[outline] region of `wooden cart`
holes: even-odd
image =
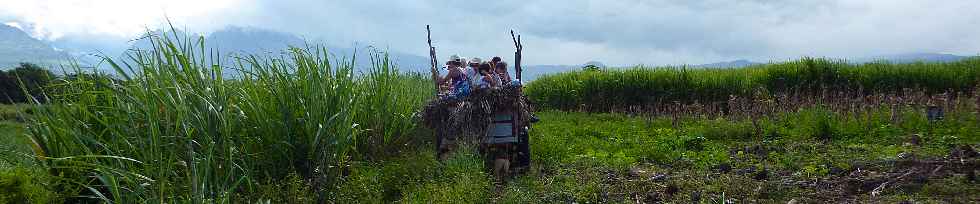
[[[528,118],[522,118],[520,113],[529,110],[521,110],[527,106],[520,106],[515,110],[499,113],[493,113],[493,119],[489,126],[487,133],[480,143],[480,152],[485,157],[487,166],[492,168],[494,175],[502,179],[507,176],[510,172],[521,172],[525,171],[530,167],[531,153],[530,148],[529,133],[532,122],[536,122],[536,119]],[[516,80],[520,83],[522,76],[522,69],[521,65],[522,53],[522,45],[520,36],[511,31],[512,39],[516,49],[514,66]],[[432,46],[430,26],[427,26],[427,40],[430,50],[431,66],[431,73],[434,80],[438,77],[438,71],[436,67],[438,63],[435,52],[435,47]],[[441,149],[442,143],[447,142],[443,137],[447,134],[443,131],[437,130],[435,143],[437,148],[437,154],[442,154],[446,153]],[[522,90],[517,93],[522,94]],[[518,86],[519,89],[523,87]]]

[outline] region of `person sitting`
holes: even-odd
[[[500,79],[501,83],[501,85],[508,85],[512,83],[511,77],[507,71],[507,63],[502,61],[496,63],[495,69],[497,74]]]
[[[474,57],[470,59],[468,63],[468,67],[463,70],[468,80],[469,80],[474,83],[474,85],[479,82],[482,76],[479,72],[479,68],[481,64],[483,64],[482,58]]]
[[[453,97],[464,97],[469,95],[470,89],[470,83],[465,73],[461,67],[462,63],[461,58],[454,54],[446,64],[447,74],[443,77],[437,79],[437,84],[449,83],[450,85],[449,92],[448,96]]]
[[[491,63],[489,64],[495,68],[497,67],[495,67],[498,63],[502,62],[502,58],[498,56],[496,56],[492,58],[490,62]]]
[[[496,88],[500,86],[500,80],[499,75],[495,74],[489,63],[484,63],[479,66],[478,70],[480,74],[480,78],[476,86],[481,89]]]

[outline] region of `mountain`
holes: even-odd
[[[277,32],[269,30],[240,27],[228,27],[216,31],[206,36],[205,41],[207,45],[217,49],[222,53],[231,53],[231,52],[256,54],[276,52],[285,50],[290,46],[304,46],[306,42],[297,36],[286,33]]]
[[[893,63],[903,63],[926,62],[951,62],[958,61],[969,57],[965,56],[961,56],[949,54],[935,53],[904,53],[906,54],[885,55],[861,58],[856,59],[851,62],[858,63],[864,63],[876,61],[885,61]]]
[[[34,39],[19,29],[0,24],[0,51],[0,68],[26,61],[57,64],[70,57],[74,59],[83,67],[91,67],[98,66],[97,69],[111,73],[115,72],[105,64],[99,64],[102,56],[106,56],[119,59],[125,59],[125,51],[133,48],[146,50],[152,47],[147,39],[132,39],[117,37],[81,35],[71,35],[47,42]],[[252,54],[270,56],[277,56],[291,46],[300,47],[306,47],[308,42],[312,45],[318,42],[307,40],[293,34],[258,28],[229,26],[204,35],[177,30],[175,35],[182,39],[196,39],[203,36],[208,50],[215,50],[221,53],[226,63],[233,59],[229,57],[236,54]],[[376,51],[382,51],[369,46],[352,47],[330,46],[324,46],[332,56],[338,59],[349,59],[356,55],[355,72],[366,72],[372,64],[370,54]],[[389,51],[389,59],[403,71],[428,72],[429,62],[428,57]],[[165,33],[171,38],[175,33],[171,31],[158,30],[151,32],[156,34]]]
[[[205,35],[205,43],[208,48],[217,50],[225,56],[230,56],[234,54],[251,54],[273,56],[281,54],[291,46],[303,48],[308,46],[319,45],[316,41],[310,41],[293,34],[258,28],[230,26]],[[372,65],[371,54],[376,51],[382,51],[369,46],[364,46],[355,48],[325,45],[325,49],[337,59],[355,59],[355,71],[366,72]],[[429,58],[415,55],[389,51],[389,59],[403,71],[421,71],[428,72]]]
[[[540,77],[545,75],[559,73],[564,72],[581,70],[583,66],[575,65],[523,65],[522,81],[532,81]]]
[[[851,63],[865,63],[877,61],[884,61],[892,63],[904,63],[927,62],[955,62],[969,57],[949,54],[935,53],[904,53],[906,54],[885,55],[847,59]],[[742,59],[733,61],[712,63],[706,64],[694,65],[691,67],[702,68],[738,68],[761,64],[765,64]]]
[[[608,68],[608,66],[601,62],[597,61],[590,61],[583,64],[577,65],[524,65],[523,67],[522,80],[527,81],[532,81],[542,76],[550,74],[554,74],[564,72],[582,70],[584,66],[593,65],[602,68]]]
[[[763,64],[761,63],[753,62],[743,59],[739,59],[741,60],[737,60],[725,62],[721,62],[711,63],[707,64],[693,65],[693,67],[700,68],[738,68],[750,66],[759,64]]]
[[[126,50],[132,47],[146,49],[150,47],[145,40],[134,40],[116,37],[96,36],[84,36],[68,35],[53,41],[40,41],[17,28],[0,24],[0,68],[9,68],[23,61],[45,64],[61,64],[69,57],[76,59],[82,66],[93,66],[101,60],[96,54],[120,58]],[[289,46],[304,47],[309,43],[316,44],[316,42],[288,33],[258,28],[231,26],[203,35],[209,48],[219,51],[224,56],[230,56],[234,53],[269,55],[278,55]],[[906,63],[922,61],[929,62],[947,62],[960,60],[967,57],[958,55],[935,53],[909,53],[907,54],[887,55],[859,58],[852,58],[851,63],[862,63],[876,61],[888,61],[894,63]],[[380,50],[370,46],[358,45],[348,47],[327,45],[326,49],[338,59],[348,59],[356,55],[355,69],[359,72],[366,72],[371,66],[371,53]],[[390,51],[388,51],[389,58],[403,71],[427,73],[429,65],[428,56]],[[586,65],[595,65],[599,67],[607,67],[602,62],[591,61],[580,65],[525,65],[524,80],[533,80],[543,75],[582,69]],[[741,59],[732,61],[693,65],[688,67],[701,68],[734,68],[755,65],[761,63]],[[178,31],[178,36],[186,36],[194,38],[202,35],[188,34]],[[102,70],[112,72],[103,65]]]
[[[43,41],[33,38],[28,34],[17,28],[8,25],[0,24],[0,69],[5,69],[14,67],[23,62],[28,62],[45,65],[54,64],[59,64],[67,60],[69,55],[66,53],[55,49],[51,46]]]

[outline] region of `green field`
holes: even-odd
[[[834,188],[848,188],[846,184],[832,183],[859,168],[876,172],[904,171],[910,168],[885,162],[906,159],[898,156],[904,152],[914,154],[919,160],[940,159],[947,155],[952,144],[975,144],[980,143],[977,122],[972,114],[939,123],[912,123],[912,119],[923,115],[911,116],[905,125],[893,126],[881,119],[871,117],[871,129],[851,124],[865,121],[847,121],[845,115],[833,114],[818,109],[785,114],[780,119],[761,122],[765,136],[761,142],[753,136],[752,123],[746,120],[705,119],[684,119],[676,129],[669,118],[631,117],[619,114],[599,114],[552,112],[541,113],[543,122],[536,126],[532,149],[540,169],[518,180],[508,191],[525,190],[530,199],[538,201],[570,200],[608,202],[624,202],[660,200],[683,202],[693,199],[714,203],[729,199],[739,202],[783,202],[794,199],[807,203],[816,202],[857,200],[861,202],[880,201],[896,202],[906,199],[921,201],[956,202],[974,201],[980,198],[968,192],[978,190],[976,184],[967,184],[962,176],[945,176],[888,190],[882,197],[871,197],[862,190],[830,190]],[[825,140],[814,134],[821,125],[822,117],[828,117],[830,140]],[[789,184],[786,181],[809,181],[824,180],[830,189]],[[912,133],[920,133],[924,139],[917,145],[906,145]]]
[[[23,124],[11,121],[0,121],[0,142],[2,150],[7,152],[3,154],[5,156],[3,160],[0,160],[0,167],[11,167],[20,160],[15,156],[11,156],[15,153],[30,153],[30,151],[23,151],[29,146],[24,139]]]
[[[24,128],[26,117],[25,111],[28,105],[8,105],[0,104],[0,151],[0,155],[4,156],[0,163],[0,167],[11,167],[15,164],[29,162],[29,156],[24,156],[32,153],[29,144]]]
[[[797,72],[776,72],[782,68],[757,68],[704,71],[670,86],[650,86],[622,82],[622,76],[686,76],[685,71],[646,70],[582,72],[546,77],[527,85],[531,99],[539,99],[541,121],[531,129],[532,169],[502,181],[491,177],[474,147],[460,147],[445,162],[435,159],[432,131],[418,125],[417,111],[434,95],[431,83],[423,74],[403,74],[382,55],[375,55],[376,66],[367,74],[355,75],[350,61],[333,61],[323,48],[295,48],[280,57],[241,56],[235,65],[215,65],[198,49],[203,41],[173,37],[152,38],[157,49],[133,53],[130,61],[112,63],[118,71],[116,76],[84,75],[60,79],[47,88],[50,100],[46,104],[0,106],[0,141],[5,164],[0,165],[0,203],[31,201],[35,203],[68,202],[267,203],[650,203],[662,201],[715,203],[822,202],[896,203],[901,201],[966,203],[980,201],[975,175],[977,160],[974,149],[980,142],[980,121],[977,96],[968,94],[936,96],[936,90],[968,91],[976,86],[976,60],[945,64],[886,65],[895,68],[857,68],[861,74],[850,75],[806,63],[831,63],[807,58],[787,65]],[[845,100],[846,95],[793,98],[747,88],[752,84],[771,84],[754,79],[744,86],[728,87],[729,78],[768,69],[761,76],[803,79],[813,76],[881,76],[860,92],[862,100]],[[722,112],[680,101],[671,106],[602,113],[628,106],[629,101],[583,103],[573,95],[567,105],[545,93],[557,90],[607,92],[606,98],[630,90],[689,90],[692,97],[717,97],[734,92],[747,99],[724,99],[728,108]],[[556,80],[587,75],[587,82],[621,87],[617,89],[547,89],[541,87],[579,87],[580,82]],[[790,86],[795,90],[847,81],[821,79]],[[943,120],[929,121],[925,114],[927,107],[942,107],[945,113]],[[916,90],[902,88],[918,80],[932,81]],[[713,76],[720,81],[705,80],[694,84],[717,83],[711,86],[693,86],[690,81]],[[654,84],[662,78],[636,77],[637,83]],[[653,92],[645,93],[654,96],[683,97],[682,93]],[[581,106],[612,105],[575,112]],[[882,81],[905,75],[907,80]],[[877,100],[899,95],[902,100]],[[930,76],[953,77],[933,81]]]
[[[824,95],[837,92],[858,93],[866,95],[918,91],[934,94],[945,92],[970,94],[980,81],[980,56],[948,63],[926,63],[894,64],[883,62],[860,64],[851,64],[846,61],[816,58],[805,58],[794,61],[750,66],[745,68],[719,69],[693,69],[681,67],[635,67],[626,69],[582,70],[543,76],[527,86],[526,94],[541,107],[551,109],[597,111],[619,111],[637,107],[652,107],[675,103],[688,104],[695,103],[708,104],[728,101],[732,96],[751,97],[760,93],[768,95]]]
[[[621,202],[663,200],[682,202],[698,197],[704,202],[718,202],[722,199],[734,199],[739,202],[763,202],[796,200],[819,203],[824,200],[897,201],[907,200],[945,202],[969,202],[980,198],[970,193],[980,190],[975,184],[966,183],[963,175],[953,174],[888,190],[883,197],[872,197],[866,192],[840,192],[805,186],[783,184],[785,180],[803,181],[825,179],[829,180],[862,167],[879,173],[902,168],[878,162],[896,160],[901,152],[912,152],[924,160],[940,158],[949,153],[950,144],[975,144],[979,142],[977,122],[963,116],[966,121],[951,120],[937,124],[921,123],[900,128],[878,123],[872,132],[834,122],[832,131],[841,135],[864,134],[875,136],[853,137],[823,142],[809,132],[818,125],[813,118],[821,111],[813,110],[789,116],[789,121],[766,124],[767,131],[772,131],[761,146],[751,136],[751,125],[749,121],[707,120],[685,120],[679,129],[673,128],[671,120],[663,118],[654,119],[616,114],[596,114],[548,111],[538,113],[543,121],[534,127],[532,141],[534,168],[528,173],[516,176],[502,185],[485,173],[482,160],[465,150],[443,163],[437,162],[428,147],[410,148],[398,155],[381,161],[365,161],[353,162],[349,173],[338,186],[332,197],[333,201],[343,202],[440,201],[448,202],[459,201],[516,203],[535,202]],[[308,183],[294,176],[261,188],[259,197],[284,202],[312,202],[315,197]],[[924,134],[922,143],[916,146],[904,145],[912,132]],[[761,170],[766,168],[771,179],[755,180]],[[16,123],[8,122],[4,130],[16,131]],[[724,173],[718,166],[729,166],[730,170]],[[675,188],[676,192],[667,194],[669,188]],[[760,156],[759,150],[768,152]]]

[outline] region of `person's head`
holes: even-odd
[[[498,56],[496,56],[491,59],[491,63],[497,64],[496,63],[502,62],[502,58]]]
[[[462,58],[461,58],[457,55],[451,55],[449,61],[446,62],[447,67],[448,66],[461,66],[462,64]]]
[[[489,63],[480,63],[478,69],[479,73],[484,74],[492,73],[491,72],[491,67]]]
[[[469,67],[471,67],[475,69],[479,67],[482,63],[483,65],[482,59],[478,58],[479,57],[474,57],[469,60]]]
[[[496,72],[501,73],[506,73],[507,71],[507,64],[508,63],[500,61],[502,62],[497,62],[495,68],[496,68]]]
[[[451,61],[446,63],[448,64],[446,65],[449,65],[453,67],[460,67],[462,66],[462,62],[458,61]]]

